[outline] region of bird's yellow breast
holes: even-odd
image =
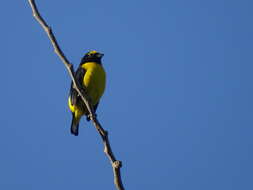
[[[92,104],[95,105],[99,102],[99,100],[103,94],[105,89],[106,79],[106,75],[102,65],[98,64],[94,62],[89,62],[82,65],[82,66],[86,71],[86,72],[83,79],[83,84],[86,88],[89,95],[92,100]]]

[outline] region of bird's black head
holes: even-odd
[[[89,51],[87,54],[86,52],[85,56],[81,59],[81,63],[79,64],[83,64],[87,62],[95,62],[99,64],[101,64],[101,58],[102,58],[104,54],[100,53],[96,51],[92,50],[93,51]]]

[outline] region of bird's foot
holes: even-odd
[[[87,115],[86,118],[87,121],[90,121],[91,119],[91,115]],[[95,117],[97,117],[97,114],[95,114]]]

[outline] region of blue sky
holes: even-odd
[[[252,10],[253,2],[249,0],[215,0],[211,1],[191,0],[163,0],[151,1],[139,0],[119,1],[113,0],[77,1],[56,1],[44,0],[37,3],[39,10],[52,28],[63,50],[70,61],[77,67],[81,58],[88,50],[95,49],[104,53],[103,63],[107,73],[107,88],[98,109],[98,116],[104,128],[108,130],[113,150],[117,158],[123,161],[122,178],[126,189],[220,190],[253,190],[252,176],[253,144],[253,115],[252,61],[253,39]],[[54,52],[46,35],[32,16],[28,1],[6,1],[2,4],[0,15],[2,19],[1,40],[1,66],[0,75],[2,108],[0,112],[1,129],[0,138],[0,189],[11,190],[21,189],[30,190],[59,189],[63,190],[100,189],[114,189],[111,166],[103,152],[103,146],[99,136],[93,126],[84,120],[81,122],[80,135],[76,137],[72,136],[69,131],[71,116],[67,106],[67,101],[70,79],[63,65]]]

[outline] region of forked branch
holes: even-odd
[[[111,163],[113,169],[114,177],[114,181],[115,185],[118,190],[124,190],[123,184],[122,183],[120,169],[122,165],[121,161],[116,160],[111,148],[108,136],[108,132],[104,130],[96,117],[96,114],[94,113],[93,106],[91,106],[90,102],[91,102],[86,90],[84,87],[79,86],[79,82],[78,84],[74,76],[74,72],[73,65],[69,62],[64,54],[60,48],[60,47],[51,29],[40,14],[37,8],[36,4],[34,0],[28,0],[30,5],[32,9],[33,15],[42,27],[48,36],[54,48],[55,53],[57,54],[62,61],[66,68],[73,82],[75,88],[80,96],[87,107],[90,115],[90,118],[97,131],[98,131],[102,139],[104,146],[104,151]]]

